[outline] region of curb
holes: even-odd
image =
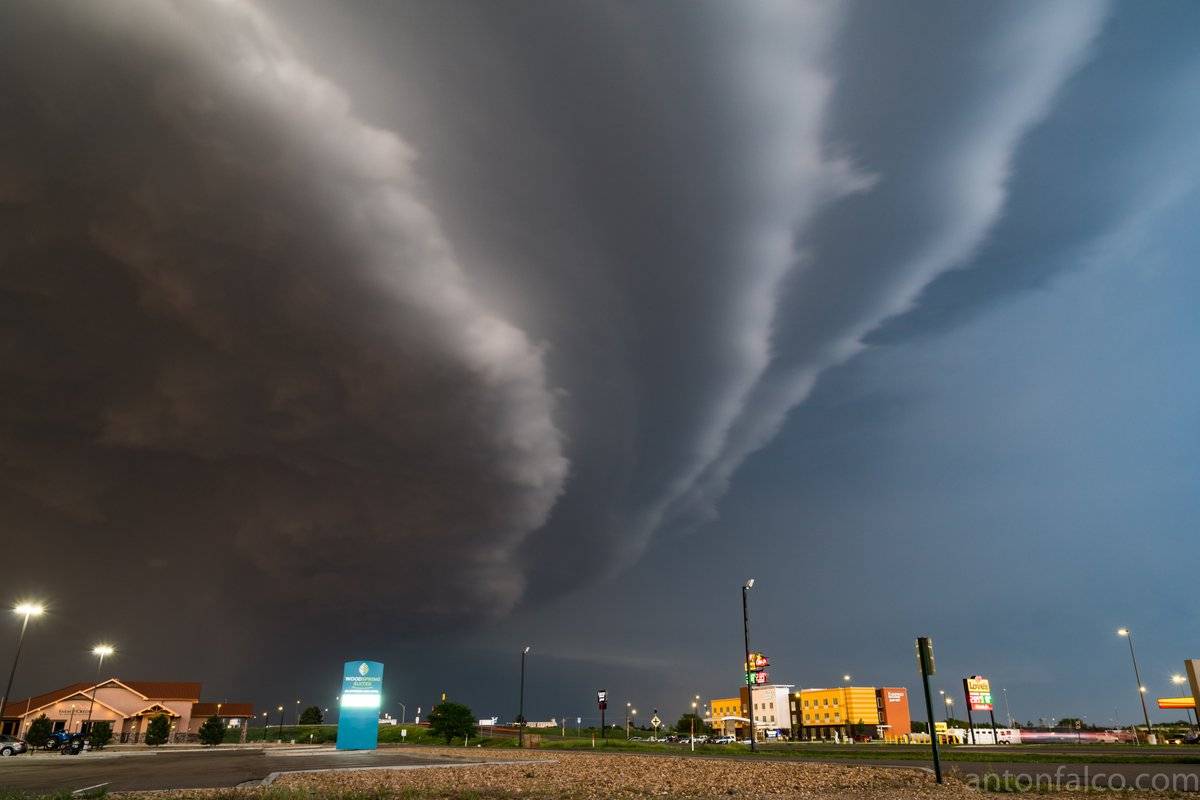
[[[284,775],[309,774],[337,772],[363,772],[367,771],[402,770],[461,768],[495,765],[537,764],[557,763],[555,759],[523,760],[483,761],[460,763],[449,762],[442,764],[403,765],[327,768],[283,771],[272,772],[257,785],[265,787],[272,785],[278,778]],[[242,786],[256,785],[252,782],[248,782]]]

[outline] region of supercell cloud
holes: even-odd
[[[55,575],[21,571],[11,588],[86,603],[99,567],[110,604],[128,616],[155,597],[202,628],[241,613],[247,631],[296,616],[339,621],[338,633],[361,642],[429,627],[443,631],[553,605],[567,591],[644,563],[665,534],[703,530],[754,458],[765,459],[830,370],[954,326],[1080,265],[1114,235],[1196,190],[1195,53],[1134,6],[1097,2],[877,4],[808,2],[362,3],[116,0],[4,4],[0,19],[0,505],[27,564],[54,563]]]
[[[479,608],[505,614],[521,596],[524,578],[513,556],[525,537],[544,523],[569,471],[540,345],[490,307],[471,286],[435,216],[421,199],[412,150],[400,137],[357,120],[344,92],[299,62],[264,15],[241,3],[38,4],[6,14],[3,181],[4,383],[11,389],[3,420],[4,490],[48,551],[64,536],[88,558],[121,559],[175,581],[196,582],[209,562],[291,601],[308,596],[362,610],[364,595],[344,578],[352,569],[369,585],[403,569],[439,578],[409,582],[396,600],[414,611],[456,616]],[[190,542],[210,555],[199,560],[173,555]]]

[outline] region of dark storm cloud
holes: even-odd
[[[28,556],[49,563],[64,541],[76,562],[121,566],[120,574],[167,592],[218,577],[207,593],[265,576],[272,596],[363,612],[369,586],[404,569],[411,577],[393,595],[408,610],[456,618],[467,612],[505,613],[520,597],[525,579],[513,556],[525,536],[542,524],[560,490],[567,468],[539,348],[472,292],[435,218],[419,197],[410,148],[395,136],[355,120],[344,94],[294,58],[264,16],[238,3],[11,4],[4,15],[2,188],[4,353],[3,492],[33,529]]]

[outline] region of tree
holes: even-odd
[[[304,709],[299,719],[299,724],[304,725],[319,725],[323,723],[323,715],[320,707],[313,705]]]
[[[433,708],[428,718],[430,730],[433,735],[444,739],[448,745],[453,738],[460,737],[464,738],[476,734],[476,724],[474,714],[470,708],[462,704],[450,702],[443,702]]]
[[[33,721],[30,726],[25,737],[28,745],[33,748],[41,748],[45,747],[51,736],[53,729],[52,723],[44,713]]]
[[[220,717],[213,715],[208,718],[198,730],[198,735],[202,743],[209,746],[216,746],[223,742],[225,734],[225,725]]]
[[[858,722],[852,726],[851,734],[856,739],[862,739],[869,738],[870,734],[870,729],[860,717]]]
[[[89,733],[89,741],[91,749],[100,749],[112,741],[113,736],[111,723],[108,721],[97,721],[92,724]]]
[[[911,720],[911,730],[915,733],[928,733],[928,727],[926,722],[917,720]]]
[[[710,732],[709,727],[704,721],[702,717],[692,713],[684,713],[675,725],[675,731],[681,736],[690,736],[692,731],[692,721],[695,720],[695,735],[699,736]]]
[[[166,714],[160,714],[151,718],[147,726],[144,740],[147,745],[156,746],[166,743],[169,737],[169,722]]]

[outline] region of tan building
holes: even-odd
[[[741,687],[738,697],[714,699],[710,701],[710,724],[718,735],[729,735],[743,738],[747,737],[751,713],[754,718],[756,738],[760,740],[777,736],[788,736],[791,728],[791,720],[788,710],[788,697],[793,685],[769,684],[755,686],[753,690],[753,703],[749,702],[749,687]]]
[[[166,682],[124,681],[111,677],[97,684],[77,683],[41,695],[8,701],[0,728],[5,733],[24,736],[33,720],[44,714],[49,717],[55,731],[86,732],[89,711],[92,722],[107,721],[112,724],[114,742],[136,742],[142,739],[150,719],[160,715],[169,717],[172,740],[182,740],[195,733],[208,717],[216,715],[223,719],[227,727],[239,727],[244,731],[253,714],[252,703],[200,703],[201,684],[193,682]]]

